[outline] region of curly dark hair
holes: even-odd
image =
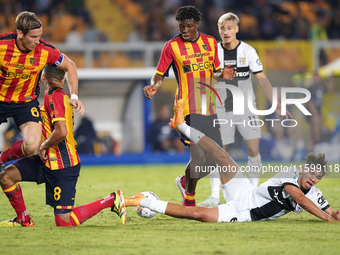
[[[319,153],[317,155],[312,152],[309,152],[305,158],[305,165],[313,169],[321,168],[324,172],[324,175],[327,171],[327,161],[324,153],[317,152]]]
[[[189,6],[183,6],[178,9],[176,15],[176,21],[182,21],[186,20],[193,19],[197,22],[199,22],[201,19],[202,14],[201,13],[196,7],[188,5]]]

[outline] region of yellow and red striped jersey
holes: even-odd
[[[208,94],[212,91],[206,91],[211,89],[208,87],[212,85],[213,71],[220,69],[220,65],[218,57],[216,40],[213,37],[200,32],[198,38],[194,41],[187,42],[182,39],[181,34],[175,37],[166,43],[162,50],[161,56],[155,73],[168,76],[168,72],[171,66],[172,67],[178,84],[176,95],[176,100],[182,99],[182,98],[186,100],[184,115],[193,114],[211,115],[216,113],[215,110],[214,99]],[[202,108],[206,109],[204,114]],[[205,101],[205,106],[201,103]]]
[[[77,165],[80,161],[76,147],[77,144],[74,138],[73,134],[74,116],[74,112],[73,108],[69,104],[70,99],[63,89],[59,87],[52,87],[45,93],[43,105],[41,107],[41,111],[42,123],[43,127],[42,142],[48,139],[51,135],[54,129],[54,123],[57,121],[65,121],[67,128],[67,135],[65,139],[57,145],[52,147],[48,149],[48,159],[44,164],[52,170],[60,169]]]
[[[8,33],[6,34],[0,34],[0,102],[4,102],[11,103],[9,102],[20,103],[29,102],[39,96],[40,90],[40,80],[41,72],[46,64],[57,66],[59,66],[63,60],[63,56],[57,48],[51,44],[46,42],[40,38],[40,42],[34,50],[27,52],[20,50],[16,43],[17,33]]]

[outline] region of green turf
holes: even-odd
[[[324,222],[305,212],[299,214],[291,213],[275,221],[242,223],[202,223],[190,220],[176,219],[159,214],[150,219],[141,218],[129,207],[127,211],[128,217],[126,226],[121,225],[118,217],[107,209],[78,227],[59,228],[54,225],[53,209],[45,205],[45,193],[44,186],[30,183],[21,183],[28,210],[35,223],[34,228],[0,228],[1,244],[1,254],[127,254],[310,254],[339,254],[340,247],[339,236],[340,224]],[[175,177],[183,173],[185,165],[150,166],[83,167],[77,186],[76,206],[88,203],[101,198],[118,189],[122,189],[127,197],[142,191],[153,191],[163,200],[180,203],[180,194],[174,182]],[[333,178],[325,178],[318,185],[326,198],[335,208],[340,207],[339,193],[340,189],[340,180]],[[0,220],[9,219],[16,216],[5,195],[1,194],[0,203]],[[199,182],[196,198],[198,202],[205,200],[206,196],[210,194],[210,180],[205,178]]]

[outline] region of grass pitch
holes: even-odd
[[[127,209],[128,216],[127,225],[123,226],[116,215],[108,209],[103,211],[78,227],[59,228],[54,225],[53,209],[45,204],[45,192],[44,185],[37,185],[33,183],[21,183],[28,211],[36,224],[33,228],[0,228],[2,254],[139,254],[309,254],[339,254],[340,247],[339,236],[340,224],[324,222],[305,212],[299,214],[291,213],[274,221],[238,223],[203,223],[190,220],[178,219],[158,214],[154,218],[148,219],[142,218],[135,213],[131,207]],[[176,176],[183,174],[185,165],[147,165],[141,166],[83,167],[78,182],[75,206],[86,204],[101,198],[118,189],[122,189],[127,197],[142,191],[151,191],[157,194],[162,200],[180,203],[181,196],[174,182]],[[340,207],[340,180],[335,178],[325,178],[316,186],[321,189],[325,197],[334,208]],[[15,217],[15,213],[4,194],[0,194],[0,221]],[[210,193],[210,180],[206,178],[199,181],[196,193],[196,202],[202,202]]]

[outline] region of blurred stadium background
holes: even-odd
[[[328,88],[322,96],[323,100],[321,119],[320,137],[316,143],[311,143],[313,136],[313,126],[297,109],[291,109],[294,117],[299,123],[299,129],[263,126],[260,152],[264,160],[301,160],[307,151],[313,150],[326,152],[328,158],[335,161],[340,159],[339,149],[340,115],[340,88],[338,76],[340,75],[340,1],[332,0],[292,1],[276,0],[258,0],[254,1],[236,0],[78,0],[0,0],[0,33],[15,31],[15,18],[18,13],[24,10],[36,12],[43,24],[43,39],[53,43],[77,64],[79,79],[79,96],[86,108],[85,117],[93,127],[96,137],[91,139],[87,130],[77,141],[80,143],[90,139],[93,150],[82,156],[83,164],[127,164],[181,162],[188,162],[189,153],[179,153],[174,150],[163,152],[153,152],[148,141],[150,123],[156,118],[157,110],[161,105],[166,104],[172,108],[176,85],[173,75],[167,79],[153,100],[147,100],[143,94],[143,87],[147,84],[154,73],[161,50],[165,42],[178,33],[177,23],[174,17],[176,10],[183,5],[194,5],[203,13],[203,19],[198,30],[214,36],[219,41],[217,20],[223,13],[231,11],[240,16],[240,31],[236,38],[246,41],[256,49],[264,67],[264,71],[274,87],[300,86],[308,89],[317,77]],[[0,150],[8,147],[18,134],[6,124],[1,124],[0,129]],[[242,140],[238,139],[231,150],[232,156],[239,160],[247,160],[247,154]],[[259,87],[255,83],[258,109],[267,109],[266,101]],[[75,115],[75,130],[83,123],[80,116]]]

